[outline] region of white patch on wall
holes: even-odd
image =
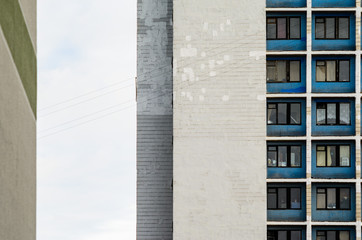
[[[215,67],[215,60],[209,60],[209,67],[210,69],[214,69]]]
[[[192,82],[195,81],[195,77],[194,72],[192,68],[184,68],[184,73],[182,75],[182,81],[186,81],[188,80]]]
[[[219,60],[216,62],[219,66],[220,65],[224,64],[224,61],[223,60]]]
[[[258,95],[257,98],[258,101],[264,101],[266,98],[266,96],[264,95]]]
[[[249,54],[250,57],[255,57],[256,60],[258,60],[266,55],[266,51],[250,51]]]
[[[216,37],[218,34],[219,33],[215,30],[212,31],[214,32],[212,32],[214,37]]]
[[[225,61],[229,61],[230,60],[230,56],[228,55],[224,55],[224,59]]]
[[[228,95],[224,95],[222,98],[223,101],[229,101],[230,97]]]
[[[204,70],[206,66],[204,65],[206,64],[201,64],[200,68],[202,69],[200,70]]]
[[[227,19],[226,23],[227,25],[231,25],[231,20],[229,19]]]
[[[205,51],[204,53],[203,51],[201,54],[202,57],[205,57],[206,55]]]
[[[205,99],[203,95],[200,95],[199,98],[200,101],[204,101],[204,99]]]
[[[203,26],[203,30],[206,31],[208,31],[208,24],[206,21]]]
[[[222,24],[224,23],[220,24],[220,30],[223,31],[224,31],[224,24]]]
[[[186,38],[186,41],[191,41],[192,37],[191,39],[191,36],[186,36],[185,40]]]
[[[216,72],[215,71],[211,71],[209,75],[212,77],[216,76]]]
[[[193,57],[197,56],[197,50],[196,48],[192,48],[191,44],[190,44],[185,48],[181,48],[180,51],[180,56],[183,57]]]
[[[203,89],[202,87],[201,92],[205,94],[206,93],[206,89],[204,87]]]

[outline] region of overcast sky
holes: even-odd
[[[122,240],[135,239],[136,209],[136,125],[134,76],[136,76],[136,0],[38,0],[38,102],[37,215],[37,240]]]

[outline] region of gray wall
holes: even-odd
[[[137,200],[137,240],[150,239],[172,239],[172,177],[173,173],[172,146],[173,123],[172,102],[172,66],[173,48],[172,13],[173,9],[172,0],[138,0],[138,35],[137,98]]]

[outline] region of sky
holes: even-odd
[[[37,240],[122,240],[135,239],[136,223],[136,117],[134,80],[136,75],[136,0],[38,0],[38,43],[37,47],[38,65],[38,120],[37,159]]]

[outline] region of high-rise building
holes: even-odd
[[[137,90],[138,113],[137,168],[137,239],[186,239],[325,240],[350,240],[361,239],[361,52],[361,0],[256,0],[252,1],[238,0],[196,0],[138,0],[138,67]]]
[[[36,82],[37,75],[36,58],[36,0],[0,0],[0,125],[0,240],[35,240],[36,222],[36,148]]]

